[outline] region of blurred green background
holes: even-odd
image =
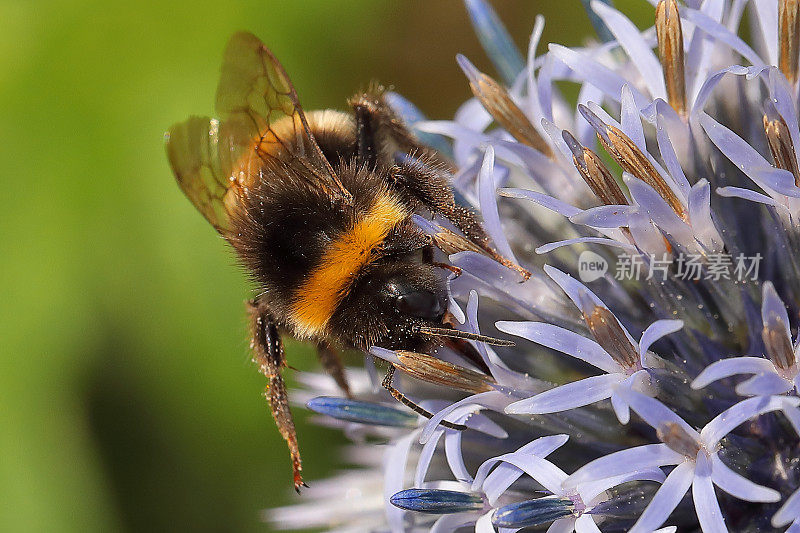
[[[317,1],[142,2],[4,0],[0,2],[0,134],[4,206],[0,213],[0,358],[0,531],[267,531],[270,527],[260,522],[260,509],[299,500],[291,491],[288,455],[261,394],[265,382],[249,361],[242,301],[251,293],[229,251],[176,187],[164,155],[162,134],[171,124],[192,114],[210,114],[222,50],[230,34],[243,28],[258,34],[285,64],[307,109],[342,106],[349,94],[374,78],[393,85],[433,118],[447,118],[470,93],[453,57],[461,51],[487,72],[493,72],[474,36],[462,4],[454,0],[430,2]],[[495,2],[517,43],[525,48],[536,12],[549,18],[544,40],[578,44],[591,30],[578,0],[547,2],[543,1]],[[295,409],[308,482],[325,475],[339,464],[333,445],[343,442],[337,433],[305,424],[305,412]],[[313,355],[305,346],[289,342],[290,364],[301,369],[317,368]],[[650,12],[645,2],[632,2],[641,14]]]

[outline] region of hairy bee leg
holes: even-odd
[[[435,261],[434,249],[434,245],[427,245],[422,248],[422,261],[433,266],[453,273],[455,278],[461,276],[464,270],[449,264]]]
[[[455,278],[462,276],[463,271],[462,269],[445,263],[437,262],[430,263],[435,267],[442,269],[447,270],[451,272],[455,275]]]
[[[289,406],[287,391],[280,370],[285,366],[284,348],[275,321],[266,309],[259,305],[257,300],[252,300],[247,303],[247,308],[250,318],[252,339],[251,346],[254,355],[253,360],[258,366],[260,371],[268,378],[268,383],[265,393],[270,406],[273,417],[282,436],[286,442],[291,456],[293,471],[294,488],[298,493],[301,486],[307,486],[302,479],[302,466],[295,426]]]
[[[386,375],[383,380],[382,385],[395,399],[415,412],[429,419],[433,418],[434,414],[425,409],[406,397],[403,393],[394,388],[392,384],[395,370],[395,366],[390,364]],[[468,428],[461,424],[457,424],[442,420],[439,424],[444,427],[451,429],[462,431]]]
[[[456,167],[452,161],[435,150],[419,142],[415,135],[409,130],[386,101],[383,95],[384,89],[378,86],[374,86],[364,93],[354,96],[349,102],[354,111],[357,127],[359,162],[374,167],[380,154],[392,161],[396,152],[411,154],[416,154],[431,163],[452,173],[456,172]],[[378,139],[389,153],[379,154]]]
[[[352,398],[351,391],[345,373],[343,364],[339,355],[335,349],[327,343],[320,343],[317,347],[317,351],[318,357],[323,367],[335,381],[347,398]]]

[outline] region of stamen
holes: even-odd
[[[700,444],[687,433],[685,429],[675,422],[666,422],[657,429],[657,437],[672,450],[685,456],[694,458],[700,450]]]
[[[483,509],[483,501],[479,495],[457,491],[437,489],[413,488],[400,491],[390,497],[390,502],[398,508],[418,512],[436,514],[447,514],[471,511],[477,511]]]
[[[585,106],[581,104],[579,110],[596,132],[599,140],[606,150],[624,170],[651,186],[685,222],[689,219],[682,203],[645,155],[630,138],[617,128],[604,122],[595,114]]]
[[[764,342],[767,354],[774,365],[781,370],[789,370],[796,362],[790,339],[786,332],[786,326],[781,319],[773,314],[768,322],[764,324],[762,331],[762,338]]]
[[[798,62],[800,47],[800,0],[779,0],[779,68],[793,86],[798,78]]]
[[[495,381],[491,377],[475,371],[449,363],[426,354],[399,350],[395,352],[398,359],[397,368],[410,375],[423,381],[470,393],[478,393],[494,390]]]
[[[637,349],[630,341],[613,313],[605,307],[595,305],[589,314],[584,311],[583,317],[593,336],[600,346],[619,364],[628,369],[640,369],[640,356]]]
[[[597,154],[580,144],[568,131],[564,130],[561,135],[573,154],[573,162],[586,183],[602,203],[608,205],[627,205],[628,201],[615,179]]]
[[[669,103],[674,110],[682,116],[686,116],[686,102],[684,64],[684,54],[681,24],[676,0],[660,0],[656,10],[656,27],[659,52]]]
[[[513,341],[505,340],[479,334],[457,330],[449,328],[443,328],[427,326],[420,326],[416,329],[423,334],[471,340],[473,340],[496,346],[513,346],[516,344]]]
[[[489,76],[477,70],[466,57],[460,55],[456,58],[468,79],[473,93],[498,124],[517,140],[521,143],[533,148],[549,157],[553,155],[549,145],[543,138],[518,106],[512,100],[505,88]]]
[[[794,176],[796,185],[800,188],[800,170],[798,168],[795,150],[791,138],[788,126],[776,109],[770,100],[765,100],[765,113],[763,117],[763,125],[773,159],[776,167],[792,172]]]

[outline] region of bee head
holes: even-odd
[[[430,337],[420,334],[419,326],[439,326],[448,307],[446,289],[443,281],[436,274],[432,266],[411,258],[395,260],[373,263],[355,282],[334,316],[334,330],[344,334],[343,343],[365,350],[374,345],[392,349],[421,350],[430,344]]]

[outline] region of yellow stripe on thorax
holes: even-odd
[[[320,263],[311,273],[309,277],[295,292],[295,300],[292,305],[290,319],[294,326],[296,334],[301,337],[313,337],[324,332],[329,320],[360,270],[374,259],[376,250],[395,226],[408,216],[407,208],[389,194],[382,194],[376,201],[365,216],[359,220],[346,232],[331,243],[323,255]]]

